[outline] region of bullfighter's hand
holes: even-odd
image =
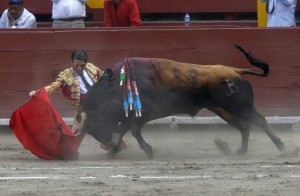
[[[35,90],[31,90],[33,91],[30,91],[28,95],[31,97],[37,93],[37,91]]]

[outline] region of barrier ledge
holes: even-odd
[[[227,124],[226,122],[219,117],[203,117],[197,116],[197,117],[177,116],[169,116],[171,117],[167,117],[151,121],[147,123],[148,125],[163,124],[169,124],[178,125],[182,124],[189,125],[194,125],[199,124],[203,125],[208,124],[208,125],[219,124]],[[272,117],[266,117],[267,120],[269,124],[288,124],[299,125],[300,127],[300,116],[295,116],[283,117],[276,116]],[[0,119],[0,126],[9,125],[9,119]],[[63,118],[63,119],[68,125],[72,125],[73,121],[73,118]]]

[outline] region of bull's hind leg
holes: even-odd
[[[146,154],[149,158],[152,158],[153,156],[153,151],[151,146],[146,142],[142,136],[141,131],[141,130],[144,125],[145,124],[140,125],[133,123],[132,127],[131,128],[131,132],[134,137],[135,137],[138,142],[140,147]]]
[[[285,150],[284,147],[284,143],[280,141],[282,140],[274,134],[271,129],[265,118],[254,109],[256,108],[251,108],[249,112],[244,112],[241,116],[243,119],[251,124],[256,126],[263,130],[270,138],[280,152],[282,152]]]
[[[210,108],[208,109],[215,113],[228,123],[230,125],[235,128],[239,130],[241,134],[241,138],[242,140],[240,148],[235,152],[238,154],[246,154],[248,149],[249,133],[249,124],[240,119],[236,116],[220,108]],[[227,154],[229,154],[228,152]]]

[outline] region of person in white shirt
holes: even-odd
[[[50,0],[53,2],[52,11],[52,15],[53,23],[52,27],[55,28],[81,28],[85,27],[84,20],[83,20],[86,16],[86,11],[85,2],[88,0]]]
[[[36,20],[35,16],[26,9],[24,8],[24,4],[23,0],[8,0],[8,9],[5,10],[2,15],[0,19],[0,28],[36,28],[37,26]]]
[[[297,1],[298,0],[259,0],[262,2],[266,2],[266,11],[268,14],[268,18],[267,27],[289,27],[296,26],[295,16],[295,12]]]

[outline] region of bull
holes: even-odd
[[[118,63],[110,68],[105,70],[104,75],[89,91],[79,109],[77,118],[80,123],[79,132],[84,131],[92,136],[102,144],[110,149],[108,154],[112,156],[119,152],[121,148],[121,139],[130,129],[133,136],[137,141],[141,149],[145,152],[148,157],[153,157],[153,152],[152,148],[144,139],[141,133],[142,129],[147,122],[172,115],[179,114],[186,114],[194,117],[201,109],[205,108],[215,113],[230,125],[240,131],[242,140],[240,148],[235,152],[239,154],[247,154],[250,125],[254,125],[262,130],[268,135],[279,151],[284,151],[284,145],[280,138],[273,133],[265,118],[254,108],[254,98],[252,86],[249,81],[241,76],[247,74],[264,77],[269,74],[269,68],[268,64],[260,60],[256,59],[248,52],[244,50],[241,46],[235,45],[245,56],[250,63],[262,71],[255,71],[250,69],[238,68],[220,65],[202,65],[183,63],[165,59],[155,58],[132,58],[128,59],[134,66],[134,72],[135,82],[138,88],[140,99],[142,106],[140,116],[136,117],[136,112],[129,110],[127,117],[123,111],[123,100],[124,92],[119,79],[124,61]]]

